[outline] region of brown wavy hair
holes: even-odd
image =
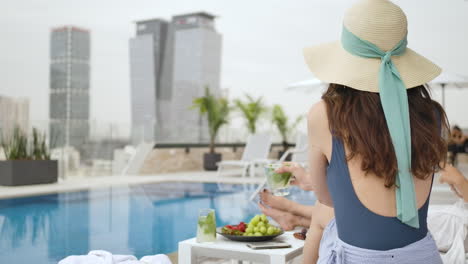
[[[372,173],[379,177],[383,177],[385,181],[385,186],[389,188],[395,185],[396,175],[398,170],[396,156],[386,122],[378,93],[361,91],[337,84],[330,84],[328,89],[322,96],[326,106],[330,129],[334,135],[342,140],[347,147],[348,151],[347,159],[351,160],[358,155],[362,160],[361,168],[366,174]],[[440,169],[445,164],[447,153],[447,145],[443,135],[447,132],[449,127],[445,112],[441,105],[431,99],[429,92],[424,85],[407,90],[410,114],[412,154],[411,172],[416,178],[424,179]]]

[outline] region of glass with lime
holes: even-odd
[[[289,194],[289,187],[290,179],[292,175],[290,172],[281,173],[277,173],[276,170],[281,167],[286,166],[290,166],[290,164],[274,163],[270,163],[272,164],[267,164],[265,167],[265,172],[267,183],[273,195],[280,196],[284,196]]]
[[[215,210],[213,209],[201,209],[199,212],[197,228],[197,234],[196,241],[199,243],[210,242],[214,242],[216,239],[216,225]]]

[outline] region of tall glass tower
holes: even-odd
[[[205,143],[209,141],[209,136],[206,118],[202,118],[198,112],[188,108],[192,105],[194,99],[204,95],[206,86],[210,89],[213,94],[220,95],[220,83],[222,36],[216,31],[215,24],[215,16],[211,14],[202,12],[175,15],[172,19],[173,31],[173,45],[172,100],[170,110],[171,121],[166,127],[166,140],[170,142],[187,143]]]
[[[162,93],[163,79],[167,79],[168,74],[163,71],[163,66],[167,51],[166,46],[168,30],[168,22],[160,19],[151,19],[136,22],[137,27],[136,36],[129,41],[130,53],[131,94],[132,142],[137,143],[144,141],[153,141],[156,133],[157,108],[160,104],[157,102],[169,97]]]
[[[221,53],[222,36],[215,29],[215,16],[205,12],[197,12],[174,16],[170,22],[160,19],[155,19],[136,21],[136,36],[130,40],[130,60],[132,127],[132,142],[137,143],[143,141],[153,141],[167,143],[199,143],[208,141],[208,133],[205,119],[200,117],[198,112],[190,109],[193,99],[204,94],[205,87],[209,87],[213,93],[218,94],[220,83]]]
[[[49,129],[50,142],[52,147],[70,146],[78,147],[88,140],[89,136],[89,115],[90,101],[89,97],[90,79],[90,34],[88,30],[83,29],[73,26],[64,26],[63,27],[52,29],[50,41],[50,107],[49,111],[50,123],[50,131]]]

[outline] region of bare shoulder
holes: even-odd
[[[329,125],[326,106],[325,101],[321,100],[313,105],[309,110],[307,119],[308,121],[308,128],[309,134],[317,139],[323,139],[323,137],[328,137],[330,134]]]
[[[310,109],[308,113],[308,121],[311,122],[311,121],[315,123],[316,122],[321,122],[324,118],[326,122],[327,120],[327,113],[325,101],[321,100],[320,101],[314,104]]]

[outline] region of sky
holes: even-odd
[[[0,17],[0,95],[30,98],[30,110],[33,123],[46,122],[48,118],[49,70],[49,40],[51,28],[70,24],[89,29],[91,34],[91,120],[100,125],[111,123],[129,127],[130,121],[130,93],[128,40],[135,35],[134,21],[156,17],[169,19],[174,15],[203,10],[217,15],[216,28],[223,36],[221,88],[227,88],[232,99],[247,93],[264,97],[269,104],[281,103],[291,116],[304,114],[320,96],[320,90],[311,93],[285,91],[285,87],[290,83],[304,80],[312,77],[302,58],[302,47],[339,39],[340,31],[344,12],[355,0],[249,0],[224,1],[216,0],[79,0],[1,0]],[[409,23],[409,47],[440,65],[445,71],[468,75],[468,15],[468,0],[395,0],[407,14]],[[446,96],[448,116],[451,122],[468,128],[468,117],[466,107],[468,90],[448,89]],[[435,100],[440,98],[440,92],[434,91]]]

